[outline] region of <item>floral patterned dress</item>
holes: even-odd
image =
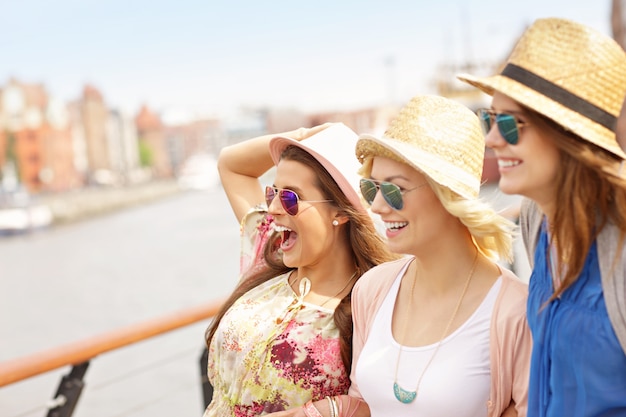
[[[333,310],[303,302],[304,294],[295,294],[288,282],[289,274],[283,274],[268,281],[249,291],[236,301],[225,314],[209,346],[208,376],[214,388],[213,398],[203,417],[216,416],[256,416],[300,406],[310,399],[317,400],[325,397],[347,393],[349,378],[340,358],[338,337],[339,333],[333,321]],[[242,224],[242,238],[252,244],[242,245],[242,271],[259,267],[260,246],[264,244],[270,231],[271,219],[261,210],[255,210],[245,218]]]

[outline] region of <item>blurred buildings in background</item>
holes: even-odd
[[[294,109],[241,109],[240,113],[225,120],[201,119],[179,124],[166,124],[158,114],[145,104],[136,114],[126,114],[107,105],[102,92],[92,85],[84,86],[81,96],[69,103],[63,103],[50,96],[43,84],[30,84],[13,78],[0,86],[0,186],[4,190],[23,188],[34,194],[62,192],[95,186],[125,186],[160,179],[175,178],[185,170],[185,164],[192,159],[197,165],[198,155],[213,157],[204,159],[214,161],[221,147],[264,133],[285,131],[304,126],[311,126],[328,121],[342,121],[359,132],[383,129],[398,109],[389,107],[343,112],[330,112],[322,114],[304,114]]]
[[[402,105],[390,103],[371,108],[305,114],[295,109],[243,108],[235,115],[225,119],[198,119],[185,123],[167,124],[157,112],[145,105],[134,114],[127,114],[108,105],[105,99],[106,94],[91,85],[85,85],[77,99],[69,103],[64,103],[50,96],[43,84],[31,84],[22,80],[10,79],[0,86],[0,189],[5,190],[25,189],[34,194],[63,192],[96,186],[121,186],[177,177],[193,169],[185,167],[188,162],[197,168],[198,160],[210,161],[214,166],[217,154],[223,146],[265,133],[285,131],[303,126],[308,127],[327,122],[343,122],[357,132],[381,134]],[[488,97],[478,90],[456,80],[457,73],[491,74],[498,70],[507,57],[502,57],[500,62],[490,63],[480,62],[444,63],[438,68],[434,81],[438,94],[461,102],[473,110],[490,105]],[[613,0],[611,22],[614,37],[622,46],[626,46],[626,0]],[[485,181],[497,181],[497,169],[487,152],[484,176]]]
[[[167,126],[147,107],[143,107],[136,115],[126,114],[108,106],[101,92],[93,86],[84,86],[81,96],[70,103],[63,103],[49,96],[44,85],[27,83],[12,79],[0,88],[0,183],[3,189],[8,190],[24,187],[31,193],[45,193],[74,190],[89,186],[114,186],[131,184],[175,176],[177,167],[187,158],[195,153],[211,151],[219,124],[214,121],[197,121],[185,126]]]

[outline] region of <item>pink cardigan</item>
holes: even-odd
[[[490,355],[491,361],[491,379],[490,398],[486,405],[489,417],[500,417],[511,401],[515,401],[515,408],[518,416],[526,416],[529,370],[532,341],[526,318],[527,285],[508,270],[502,268],[502,284],[495,304],[492,318]],[[355,285],[352,294],[352,307],[354,326],[353,342],[352,383],[349,393],[351,397],[362,398],[355,380],[355,372],[361,351],[367,339],[372,322],[385,297],[398,274],[407,263],[412,261],[413,257],[406,257],[401,259],[385,263],[373,268],[364,274]]]

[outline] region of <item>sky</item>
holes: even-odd
[[[439,65],[469,61],[490,62],[504,59],[526,26],[539,17],[560,17],[575,20],[610,36],[610,0],[394,0],[376,1],[218,0],[0,0],[0,87],[13,77],[24,83],[43,83],[51,97],[64,101],[78,99],[85,84],[90,83],[101,91],[108,106],[133,114],[144,104],[171,120],[201,117],[223,117],[242,108],[268,107],[296,109],[306,112],[358,109],[392,102],[403,104],[416,94],[434,93],[433,84]]]

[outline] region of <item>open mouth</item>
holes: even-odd
[[[274,231],[281,234],[281,242],[280,246],[283,251],[291,248],[295,243],[297,239],[297,233],[290,229],[284,226],[275,224],[274,222],[273,227]]]

